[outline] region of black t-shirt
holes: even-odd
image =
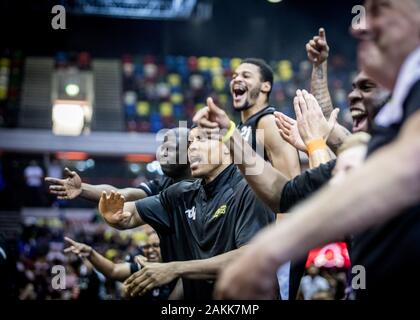
[[[169,177],[164,175],[152,180],[140,184],[138,187],[144,191],[148,197],[154,196],[165,190],[169,187],[175,183],[175,180]],[[160,245],[162,260],[164,262],[168,262],[176,260],[173,255],[173,246],[171,242],[172,240],[166,236],[162,234],[158,234],[160,241]]]
[[[287,212],[294,206],[299,202],[304,200],[322,187],[326,183],[331,179],[332,175],[332,171],[336,164],[336,160],[332,160],[315,168],[307,170],[306,171],[287,182],[283,189],[280,201],[280,212]]]
[[[287,182],[283,189],[279,206],[280,212],[288,212],[293,206],[306,199],[326,184],[332,178],[332,171],[336,164],[336,160],[332,160],[315,168],[307,170],[298,176]],[[306,258],[292,261],[291,266],[289,289],[289,300],[295,300],[299,288],[300,282],[305,270]]]
[[[249,242],[254,235],[265,226],[274,221],[275,216],[268,207],[258,200],[238,170],[234,165],[229,165],[215,180],[208,184],[204,184],[202,180],[188,181],[183,181],[173,185],[158,195],[137,201],[136,206],[142,220],[152,226],[158,233],[160,237],[165,237],[173,255],[173,260],[184,261],[210,258],[238,248]],[[214,281],[193,280],[183,279],[184,298],[188,300],[197,300],[212,299]]]
[[[364,266],[366,271],[366,290],[356,290],[356,299],[365,299],[396,298],[400,299],[413,298],[412,291],[420,286],[420,202],[418,204],[403,212],[388,222],[355,236],[352,247],[351,254],[352,264]],[[409,117],[420,109],[420,81],[413,86],[403,106],[403,118],[401,122],[388,128],[376,128],[370,143],[368,152],[369,156],[374,152],[395,139],[404,123]],[[399,164],[395,164],[396,171]]]
[[[267,115],[272,114],[276,111],[275,107],[269,106],[261,110],[252,116],[244,123],[241,122],[237,127],[240,131],[242,136],[252,147],[257,152],[257,143],[256,132],[260,119]],[[269,161],[266,151],[264,147],[264,154],[259,155],[265,159],[263,160]]]
[[[174,179],[171,178],[166,176],[161,176],[157,178],[143,183],[141,183],[138,187],[138,188],[143,190],[149,198],[150,195],[151,196],[159,194],[159,193],[175,183]]]

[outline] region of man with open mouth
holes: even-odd
[[[300,165],[297,151],[283,139],[272,132],[276,132],[276,126],[274,114],[276,110],[274,106],[269,106],[269,98],[273,84],[273,72],[264,60],[252,58],[249,58],[242,61],[233,74],[230,84],[230,89],[233,99],[233,104],[234,110],[241,113],[241,123],[237,126],[245,140],[251,145],[253,149],[268,161],[277,169],[283,172],[290,178],[300,174]]]
[[[229,150],[221,140],[218,134],[213,135],[200,128],[194,128],[190,130],[188,144],[188,155],[192,177],[196,180],[185,180],[175,184],[163,191],[158,195],[132,202],[125,202],[122,195],[113,191],[109,194],[103,193],[99,205],[99,210],[107,223],[118,229],[130,229],[147,223],[155,229],[161,239],[165,238],[174,261],[167,263],[158,263],[148,264],[135,274],[137,279],[126,290],[142,295],[175,279],[182,278],[184,296],[185,300],[199,300],[212,299],[214,282],[220,272],[229,262],[238,257],[251,239],[258,231],[274,221],[275,214],[260,201],[232,161]]]
[[[383,106],[389,101],[390,95],[389,91],[381,87],[373,80],[367,76],[365,72],[360,71],[353,80],[352,89],[348,96],[349,106],[353,122],[352,131],[353,133],[360,132],[370,132],[372,129],[373,120]]]

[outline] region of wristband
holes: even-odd
[[[235,130],[236,126],[234,122],[232,121],[230,121],[230,126],[227,132],[223,137],[222,140],[223,143],[227,142],[232,136]]]
[[[307,147],[308,155],[310,156],[316,151],[322,149],[326,149],[327,147],[327,145],[324,139],[316,139],[309,141],[306,146]]]

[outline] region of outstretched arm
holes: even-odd
[[[258,235],[243,255],[230,265],[221,276],[217,290],[219,298],[230,298],[243,299],[265,297],[273,290],[273,284],[268,281],[279,265],[289,260],[301,257],[311,248],[316,246],[350,234],[362,232],[371,227],[384,223],[420,201],[420,141],[418,137],[420,133],[420,111],[417,111],[405,125],[396,141],[375,152],[366,162],[363,166],[351,172],[343,183],[333,187],[327,186],[315,196],[297,207],[289,217],[275,226],[269,227]],[[395,164],[398,164],[398,170],[395,170]],[[248,272],[253,269],[252,275]]]
[[[135,201],[147,197],[147,194],[142,189],[136,188],[125,188],[119,189],[114,187],[110,185],[102,184],[104,185],[94,185],[82,183],[82,190],[81,197],[88,200],[97,202],[100,198],[103,191],[110,193],[111,191],[115,191],[121,194],[125,199],[125,201]]]
[[[147,196],[143,190],[135,188],[127,188],[119,189],[107,184],[99,185],[94,185],[83,183],[79,175],[74,171],[70,171],[67,167],[64,170],[65,179],[58,179],[46,176],[45,181],[50,184],[49,189],[49,193],[56,195],[58,199],[62,199],[69,200],[74,199],[79,196],[87,200],[97,202],[100,198],[103,191],[107,192],[116,191],[123,195],[127,201],[133,201],[141,199]]]
[[[111,191],[112,192],[108,195],[104,192],[103,192],[100,199],[98,207],[99,211],[106,222],[111,226],[117,229],[123,230],[127,229],[131,229],[139,226],[144,224],[138,213],[134,202],[125,202],[124,198],[121,194]]]
[[[63,249],[65,253],[71,252],[77,255],[81,258],[85,258],[90,261],[93,266],[107,278],[119,281],[123,281],[129,277],[131,273],[129,263],[122,263],[116,264],[109,260],[104,257],[91,247],[83,243],[80,243],[73,240],[71,238],[65,237],[64,240],[70,244],[70,247]]]

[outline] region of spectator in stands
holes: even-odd
[[[63,251],[67,253],[72,252],[84,260],[88,260],[96,270],[102,273],[106,277],[113,280],[122,281],[126,280],[130,275],[140,270],[142,262],[161,262],[162,260],[160,252],[160,242],[157,234],[154,232],[148,235],[147,243],[142,248],[145,256],[136,256],[134,262],[114,263],[103,256],[90,246],[83,243],[77,242],[67,237],[63,238],[71,245]],[[144,298],[147,300],[167,300],[172,288],[166,285],[149,292]]]
[[[31,160],[29,164],[24,170],[24,176],[26,184],[26,194],[27,200],[25,204],[27,206],[41,206],[45,204],[45,201],[43,201],[45,198],[43,190],[43,181],[44,173],[42,168],[38,164],[35,160]]]
[[[327,280],[319,274],[319,269],[315,265],[311,265],[307,271],[307,275],[302,278],[301,285],[301,291],[304,300],[312,300],[314,295],[320,291],[322,291],[330,289],[330,286]]]

